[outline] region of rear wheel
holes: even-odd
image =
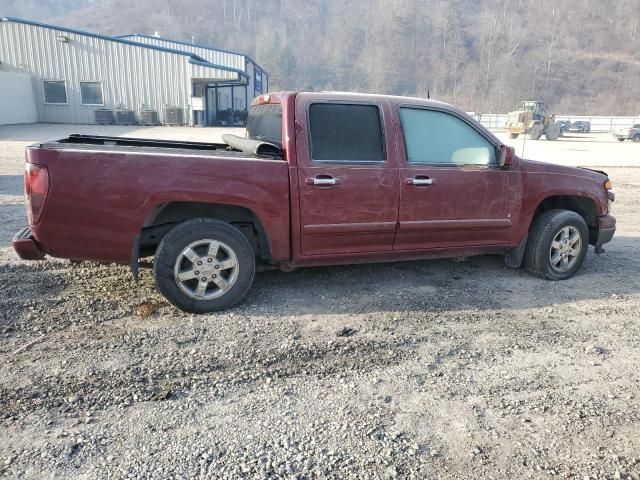
[[[180,309],[186,311],[200,313],[222,310],[233,306],[245,296],[251,286],[255,272],[255,259],[253,249],[244,235],[230,224],[215,219],[199,218],[181,223],[164,236],[157,250],[154,261],[154,274],[157,288],[167,300]]]
[[[636,143],[640,143],[640,134],[637,134],[633,136],[632,140]]]
[[[518,133],[510,133],[509,135],[511,139],[517,139],[519,135]]]
[[[617,140],[620,142],[622,142],[626,139],[624,138],[619,138]]]
[[[587,225],[582,216],[572,211],[564,210],[550,210],[539,216],[534,222],[531,228],[524,258],[524,267],[531,274],[551,280],[561,280],[569,278],[575,274],[582,264],[588,249],[589,234]]]

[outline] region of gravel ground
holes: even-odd
[[[503,267],[499,257],[478,257],[466,262],[434,261],[308,269],[289,273],[258,273],[254,288],[241,306],[226,313],[196,316],[175,311],[155,292],[150,271],[144,269],[140,285],[133,284],[126,267],[50,260],[38,263],[20,262],[10,248],[10,237],[25,221],[22,193],[23,146],[33,140],[33,131],[22,137],[14,130],[0,129],[0,462],[0,475],[10,478],[359,478],[513,478],[640,479],[640,211],[640,168],[608,168],[618,199],[613,210],[619,221],[619,233],[603,255],[588,254],[584,269],[572,280],[549,283]],[[164,130],[169,135],[191,134]]]

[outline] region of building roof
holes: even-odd
[[[260,70],[268,75],[268,73],[256,62],[248,55],[233,51],[210,47],[210,46],[202,44],[191,43],[183,41],[171,39],[166,37],[150,35],[141,33],[131,33],[133,34],[120,35],[113,38],[124,39],[135,37],[139,37],[152,39],[184,45],[209,50],[215,52],[219,52],[242,56],[260,68]]]
[[[174,49],[132,41],[119,37],[103,35],[85,31],[54,25],[13,17],[0,17],[0,22],[10,22],[36,26],[49,29],[85,36],[91,37],[113,42],[121,43],[137,47],[151,49],[173,54],[189,57],[189,63],[204,67],[233,72],[246,78],[247,74],[244,71],[222,65],[212,63],[201,57],[193,53],[181,50]]]

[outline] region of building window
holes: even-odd
[[[86,81],[84,82],[80,82],[81,102],[82,105],[95,105],[100,106],[104,105],[103,97],[102,84],[101,82],[94,82]]]
[[[68,104],[67,99],[66,86],[65,81],[47,81],[43,81],[44,95],[44,103],[49,104]]]

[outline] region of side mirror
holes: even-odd
[[[501,168],[510,168],[513,163],[513,159],[515,155],[515,151],[514,147],[506,145],[501,145],[499,149],[498,163]]]

